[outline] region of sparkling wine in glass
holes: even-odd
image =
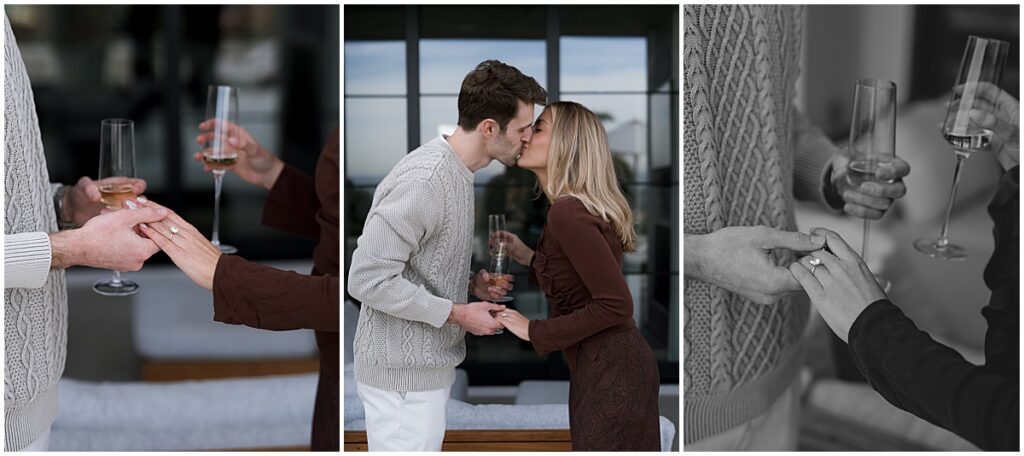
[[[848,159],[846,174],[846,181],[854,188],[859,188],[863,183],[873,181],[878,182],[891,183],[890,179],[877,178],[877,171],[890,167],[895,154],[896,98],[897,92],[895,82],[879,79],[861,79],[856,82],[854,104],[850,133],[850,143],[847,149]],[[860,255],[865,262],[869,244],[870,220],[866,218],[863,221],[863,235]],[[875,280],[883,290],[888,291],[891,282],[875,274]]]
[[[227,143],[228,138],[237,134],[234,130],[238,124],[238,91],[234,86],[209,86],[205,120],[214,122],[211,130],[212,136],[205,146],[202,155],[204,163],[212,169],[215,181],[215,205],[213,227],[211,243],[219,248],[223,253],[232,254],[237,252],[237,247],[221,243],[219,236],[220,206],[223,178],[226,171],[235,165],[238,159],[237,151],[231,148]]]
[[[507,248],[507,227],[505,214],[489,214],[488,219],[489,232],[488,239],[488,249],[494,265],[494,260],[497,256],[501,255],[503,259],[503,273],[499,274],[499,271],[492,269],[488,269],[491,276],[491,286],[495,286],[500,287],[509,281],[507,276],[508,272]],[[506,294],[495,302],[503,303],[512,302],[514,298]],[[494,278],[497,274],[500,278]]]
[[[971,35],[968,40],[944,120],[941,126],[941,134],[954,150],[956,159],[953,181],[941,230],[938,239],[919,239],[913,244],[917,250],[931,257],[949,260],[962,260],[968,257],[969,253],[964,247],[950,243],[949,237],[950,220],[958,188],[963,163],[973,152],[987,150],[992,132],[977,125],[970,118],[971,110],[982,109],[991,103],[984,95],[987,88],[998,88],[1009,47],[1007,42]]]
[[[505,242],[495,242],[496,246],[492,255],[489,270],[491,286],[501,287],[508,282],[509,272],[509,258],[507,252]],[[511,297],[505,296],[491,302],[499,303],[512,301]],[[504,330],[498,329],[494,334],[502,334]]]
[[[104,119],[101,123],[101,135],[98,178],[98,184],[101,195],[101,200],[109,210],[121,210],[125,201],[135,196],[133,184],[136,180],[134,141],[134,122],[126,119]],[[94,291],[102,295],[111,296],[125,296],[135,294],[140,286],[134,282],[122,279],[119,271],[114,270],[111,278],[101,280],[93,284]]]

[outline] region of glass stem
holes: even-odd
[[[118,270],[112,270],[113,274],[113,276],[110,282],[110,286],[118,287],[122,285],[121,274]]]
[[[225,172],[216,170],[213,171],[215,180],[215,203],[213,225],[211,243],[216,246],[220,246],[219,235],[220,203],[223,177]]]
[[[866,254],[868,249],[869,239],[870,220],[866,218],[863,221],[862,246],[860,255],[865,264],[867,264],[867,258]]]
[[[964,154],[956,153],[957,160],[954,173],[954,178],[941,231],[940,236],[936,243],[939,249],[945,248],[949,243],[948,237],[950,221],[958,188],[961,173],[961,169],[963,162],[966,158]]]

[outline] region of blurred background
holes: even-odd
[[[549,101],[564,100],[581,102],[604,120],[620,181],[634,210],[639,238],[638,250],[625,256],[624,272],[633,295],[635,321],[658,358],[663,390],[662,414],[678,424],[679,332],[678,247],[678,87],[679,43],[677,6],[345,6],[345,20],[345,262],[350,262],[377,184],[403,156],[429,140],[454,130],[458,116],[457,99],[463,77],[484,59],[498,59],[535,78],[549,92]],[[559,353],[540,358],[528,344],[508,334],[496,337],[467,337],[468,354],[461,367],[468,374],[470,402],[510,402],[520,382],[539,379],[568,380],[568,369]],[[487,268],[487,213],[506,213],[510,231],[516,232],[528,245],[536,245],[544,224],[548,203],[536,190],[533,174],[517,168],[507,169],[496,162],[476,173],[476,238],[472,268]],[[531,319],[547,318],[548,307],[541,291],[528,283],[527,269],[512,267],[517,279],[513,305]],[[356,303],[345,309],[346,320],[356,317]]]
[[[1002,172],[991,153],[974,153],[965,163],[950,228],[950,241],[968,248],[971,256],[964,261],[950,262],[930,258],[913,249],[914,239],[938,237],[950,190],[955,162],[953,150],[941,137],[939,129],[969,34],[1009,41],[1010,47],[1001,87],[1019,99],[1019,5],[807,5],[802,76],[798,84],[799,104],[810,120],[842,147],[849,134],[855,81],[862,77],[894,80],[898,89],[896,155],[910,163],[912,173],[904,180],[909,191],[880,222],[872,223],[868,265],[893,283],[889,296],[915,323],[939,341],[957,349],[969,361],[982,365],[986,324],[979,310],[988,303],[989,293],[982,280],[982,271],[993,250],[992,223],[985,210]],[[889,405],[866,384],[851,361],[845,344],[833,336],[817,317],[809,329],[812,351],[808,359],[809,386],[804,395],[805,401],[801,447],[810,450],[971,450],[973,445]],[[859,249],[862,235],[861,219],[831,215],[812,203],[798,203],[797,220],[802,232],[821,225],[838,231],[852,246]]]
[[[340,17],[338,6],[232,5],[91,5],[9,5],[5,8],[32,84],[51,181],[73,185],[81,175],[97,178],[100,120],[117,116],[135,121],[137,175],[148,182],[147,196],[171,208],[209,236],[213,214],[213,177],[192,159],[200,119],[204,116],[208,85],[221,84],[239,87],[239,122],[266,148],[310,175],[331,131],[339,124]],[[142,287],[131,297],[102,297],[92,292],[91,283],[111,273],[82,268],[68,270],[69,302],[68,357],[61,392],[61,412],[51,438],[51,450],[144,450],[257,448],[300,449],[308,445],[315,381],[316,349],[311,331],[271,332],[213,322],[211,293],[196,287],[159,252],[140,272],[124,274]],[[314,241],[271,230],[259,224],[266,190],[249,185],[228,172],[222,197],[220,239],[239,248],[239,256],[308,275]]]

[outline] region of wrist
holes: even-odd
[[[285,166],[284,162],[274,157],[272,165],[269,171],[265,174],[262,185],[268,190],[272,189],[277,180],[282,172]]]
[[[834,176],[834,164],[829,164],[824,177],[822,193],[826,205],[835,210],[840,210],[844,207],[845,203],[839,191],[838,185]]]
[[[456,324],[460,324],[462,318],[463,306],[466,304],[457,303],[453,303],[450,314],[447,320],[447,322]]]
[[[79,235],[79,230],[66,230],[50,234],[51,258],[51,269],[66,269],[75,265],[84,264],[83,256],[80,245],[78,241]]]
[[[684,276],[687,276],[703,280],[703,256],[705,248],[704,243],[706,235],[684,235]]]

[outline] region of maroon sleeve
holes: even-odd
[[[268,195],[265,202],[262,221],[264,225],[290,233],[312,238],[318,239],[320,227],[316,220],[316,214],[321,206],[316,190],[314,179],[290,165],[285,166]]]
[[[581,204],[568,202],[553,205],[549,212],[547,223],[556,242],[591,295],[591,302],[575,312],[545,320],[532,320],[529,326],[529,336],[536,351],[542,355],[577,344],[584,339],[605,329],[627,321],[632,318],[632,297],[615,254],[602,233],[602,222],[589,214]]]
[[[310,276],[282,270],[252,262],[233,255],[222,255],[217,264],[213,281],[214,319],[219,322],[244,325],[256,328],[272,330],[310,329],[334,332],[339,332],[339,301],[340,285],[338,277],[326,275]]]

